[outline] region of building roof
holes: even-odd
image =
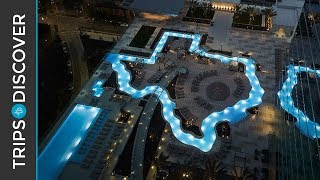
[[[294,8],[302,8],[304,5],[305,1],[303,0],[281,0],[280,2],[278,1],[279,2],[275,5],[280,6],[284,6]]]
[[[240,4],[240,0],[214,0],[211,2],[215,3],[214,2],[229,3]],[[208,2],[210,1],[204,0],[197,0],[200,1]]]
[[[126,0],[121,4],[123,5],[121,6],[134,11],[139,11],[149,13],[159,14],[171,16],[176,16],[179,14],[180,10],[183,6],[185,1],[183,0],[159,0],[155,1],[147,0]]]
[[[320,14],[320,4],[309,4],[305,6],[306,11],[309,12],[316,13]]]
[[[282,26],[295,27],[297,24],[299,20],[300,15],[302,10],[302,8],[293,8],[282,6],[274,6],[274,10],[278,13],[277,14],[274,18],[274,24]]]

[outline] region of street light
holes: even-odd
[[[183,175],[183,178],[189,178],[190,175],[191,177],[191,172],[187,172],[183,173],[182,177]]]

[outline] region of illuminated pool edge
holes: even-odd
[[[93,92],[93,96],[98,97],[100,97],[102,94],[104,90],[102,86],[103,86],[104,80],[97,80],[91,88],[91,89],[94,93]]]
[[[154,94],[158,96],[160,101],[162,104],[162,113],[164,118],[169,124],[175,137],[180,141],[185,144],[193,146],[205,152],[209,151],[214,143],[216,138],[215,129],[216,124],[221,121],[228,121],[231,123],[235,123],[241,121],[247,116],[246,109],[256,106],[261,104],[264,91],[261,87],[259,82],[255,74],[255,62],[251,59],[234,57],[230,58],[222,55],[209,53],[204,50],[199,48],[199,44],[201,39],[201,34],[186,34],[175,32],[164,32],[152,54],[149,59],[143,59],[141,63],[150,64],[155,64],[157,53],[161,52],[169,36],[192,39],[192,41],[189,52],[201,55],[211,59],[218,59],[223,63],[228,63],[232,61],[236,61],[245,64],[246,69],[245,74],[248,78],[251,86],[252,87],[248,99],[238,101],[233,107],[228,107],[222,111],[218,112],[214,112],[207,117],[202,121],[201,128],[204,136],[200,139],[195,137],[191,134],[183,131],[180,120],[175,115],[174,111],[176,104],[170,98],[166,90],[160,86],[146,86],[144,89],[138,90],[130,86],[131,76],[130,72],[126,70],[125,65],[120,62],[123,61],[129,61],[134,62],[139,58],[137,57],[120,54],[110,54],[104,57],[104,59],[112,64],[112,69],[117,72],[119,90],[123,91],[129,94],[134,98],[140,98],[149,94]]]
[[[86,133],[88,129],[94,121],[97,116],[101,111],[100,108],[88,106],[80,104],[76,104],[72,110],[51,139],[37,159],[39,166],[39,179],[53,180],[57,179],[60,174],[70,158],[78,148],[79,143],[83,140],[83,137]]]
[[[301,72],[308,72],[315,73],[319,78],[320,76],[320,70],[314,70],[307,67],[291,65],[287,66],[287,78],[282,87],[282,88],[277,94],[280,100],[280,104],[282,108],[293,116],[297,119],[297,123],[296,121],[295,124],[305,136],[312,138],[319,138],[320,136],[320,125],[317,123],[313,121],[299,109],[295,106],[292,98],[291,95],[294,87],[298,82],[297,74]]]

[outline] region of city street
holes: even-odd
[[[75,95],[84,85],[87,81],[89,77],[86,59],[85,60],[84,53],[85,51],[82,43],[80,37],[80,28],[85,28],[86,30],[90,30],[108,33],[121,35],[125,31],[127,27],[114,26],[106,24],[96,23],[92,22],[92,20],[88,18],[78,17],[71,17],[63,15],[57,14],[50,14],[46,16],[40,16],[39,22],[48,24],[52,25],[52,29],[56,25],[58,30],[58,34],[60,35],[61,40],[67,43],[70,55],[70,59],[72,64],[73,74],[73,95]],[[78,26],[81,25],[81,27]]]

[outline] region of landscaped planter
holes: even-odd
[[[266,23],[263,27],[262,22],[262,18],[264,17],[260,14],[256,15],[253,16],[253,19],[250,23],[250,17],[249,13],[245,12],[238,12],[240,13],[235,13],[234,16],[232,26],[233,27],[241,28],[246,29],[258,30],[263,31],[267,31],[268,27],[267,29]],[[267,19],[265,19],[265,22],[267,22]]]
[[[203,7],[193,7],[195,8],[190,9],[192,8],[189,9],[185,17],[183,17],[183,21],[199,23],[206,24],[211,24],[211,21],[213,17],[215,12],[212,8],[210,10],[210,8],[206,11],[207,10]]]
[[[267,28],[268,27],[264,27],[248,24],[233,23],[232,22],[232,27],[247,29],[255,30],[264,31],[268,31]]]
[[[145,48],[145,47],[154,31],[155,31],[156,27],[146,26],[142,26],[129,45],[129,46],[134,47],[141,48]]]
[[[192,22],[196,23],[207,24],[211,24],[211,20],[205,19],[193,18],[187,17],[183,17],[182,21]]]
[[[196,7],[192,9],[191,8],[189,9],[186,15],[186,17],[192,18],[203,19],[211,20],[213,18],[215,11],[213,9],[209,9],[207,10],[207,14],[205,14],[205,8],[201,7]]]
[[[224,51],[212,49],[210,49],[209,52],[217,53],[222,54],[229,56],[232,56],[232,52],[230,51]]]

